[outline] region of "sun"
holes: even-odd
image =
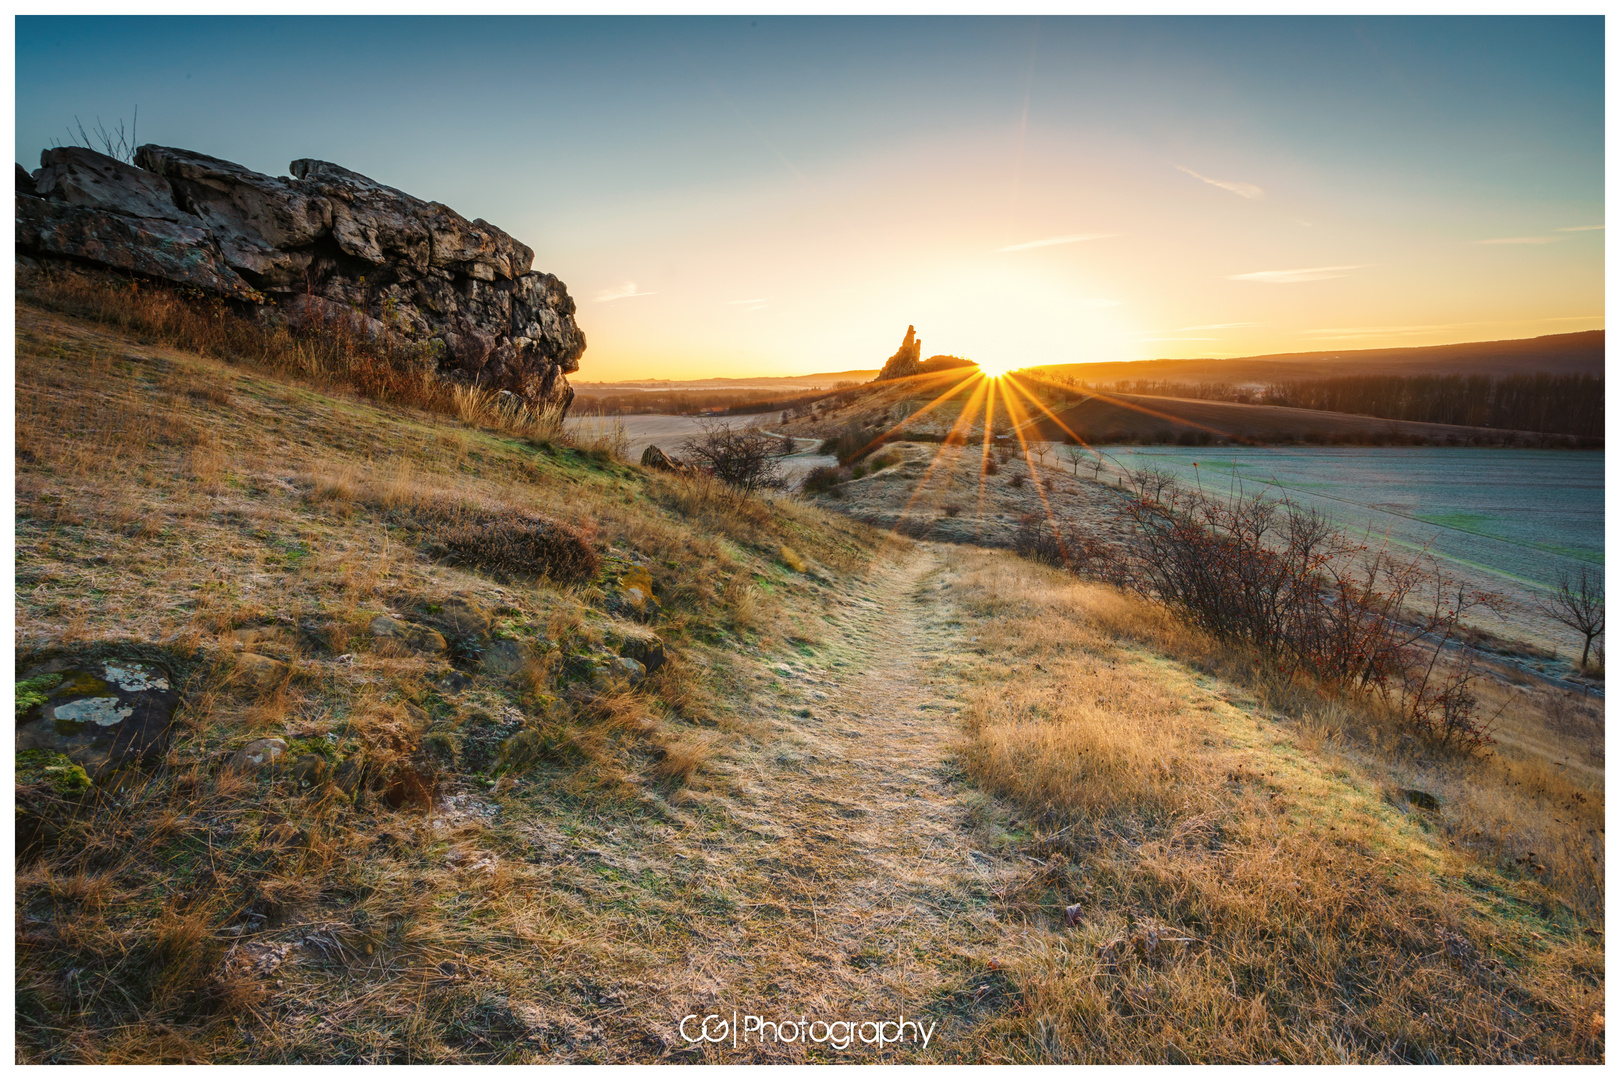
[[[1006,360],[992,360],[990,361],[979,361],[978,365],[982,374],[990,378],[998,379],[1016,369],[1016,364]]]

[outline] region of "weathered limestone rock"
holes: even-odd
[[[874,381],[879,381],[906,377],[920,373],[921,342],[916,336],[914,326],[909,326],[898,351],[890,357]]]
[[[33,177],[35,195],[54,201],[129,217],[184,221],[187,216],[176,204],[171,184],[165,178],[88,149],[77,147],[65,147],[44,151],[41,156],[42,167]]]
[[[29,253],[70,257],[217,293],[236,300],[257,301],[263,297],[226,264],[210,234],[200,227],[163,219],[126,217],[116,213],[18,194],[15,198],[17,249]]]
[[[268,177],[237,164],[183,149],[146,145],[138,149],[133,166],[80,147],[47,151],[32,177],[18,168],[16,243],[20,254],[71,258],[208,290],[240,301],[274,300],[282,318],[295,325],[344,326],[368,338],[409,346],[444,377],[518,395],[527,405],[566,409],[574,394],[565,376],[577,370],[586,340],[574,320],[576,305],[556,276],[533,271],[533,250],[483,219],[468,220],[448,206],[413,196],[332,163],[304,158],[290,164],[291,177]]]
[[[113,660],[72,662],[50,665],[57,670],[31,672],[18,683],[19,710],[15,742],[16,751],[39,750],[62,754],[94,778],[126,766],[154,763],[165,750],[178,698],[167,673],[152,663]]]

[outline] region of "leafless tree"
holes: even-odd
[[[701,433],[680,444],[685,463],[695,466],[745,495],[785,487],[781,472],[782,441],[754,427],[735,429],[728,423],[700,421]]]
[[[1604,590],[1601,572],[1583,565],[1577,576],[1572,576],[1566,571],[1560,571],[1558,584],[1549,598],[1540,605],[1540,610],[1546,615],[1582,635],[1584,642],[1580,666],[1584,669],[1587,665],[1593,641],[1603,633],[1605,617]]]

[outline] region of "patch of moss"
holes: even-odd
[[[43,749],[31,749],[20,752],[16,759],[16,778],[19,783],[28,784],[43,782],[49,784],[57,794],[65,796],[79,796],[90,790],[92,782],[83,768],[61,753]]]
[[[61,673],[38,675],[33,678],[19,681],[15,688],[16,715],[20,716],[32,708],[45,702],[51,692],[65,680]]]

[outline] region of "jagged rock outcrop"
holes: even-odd
[[[874,381],[880,381],[910,376],[920,373],[921,341],[916,336],[914,326],[908,326],[905,336],[897,352],[890,357]]]
[[[201,289],[236,300],[261,303],[294,324],[343,322],[351,330],[408,344],[445,377],[516,394],[530,404],[567,407],[574,394],[565,376],[576,370],[586,342],[574,319],[576,305],[559,278],[532,270],[533,250],[481,219],[468,220],[444,204],[423,200],[331,163],[307,158],[290,163],[291,177],[270,177],[230,162],[174,147],[140,146],[134,166],[77,146],[46,151],[35,174],[17,167],[16,241],[19,254],[80,260]]]

